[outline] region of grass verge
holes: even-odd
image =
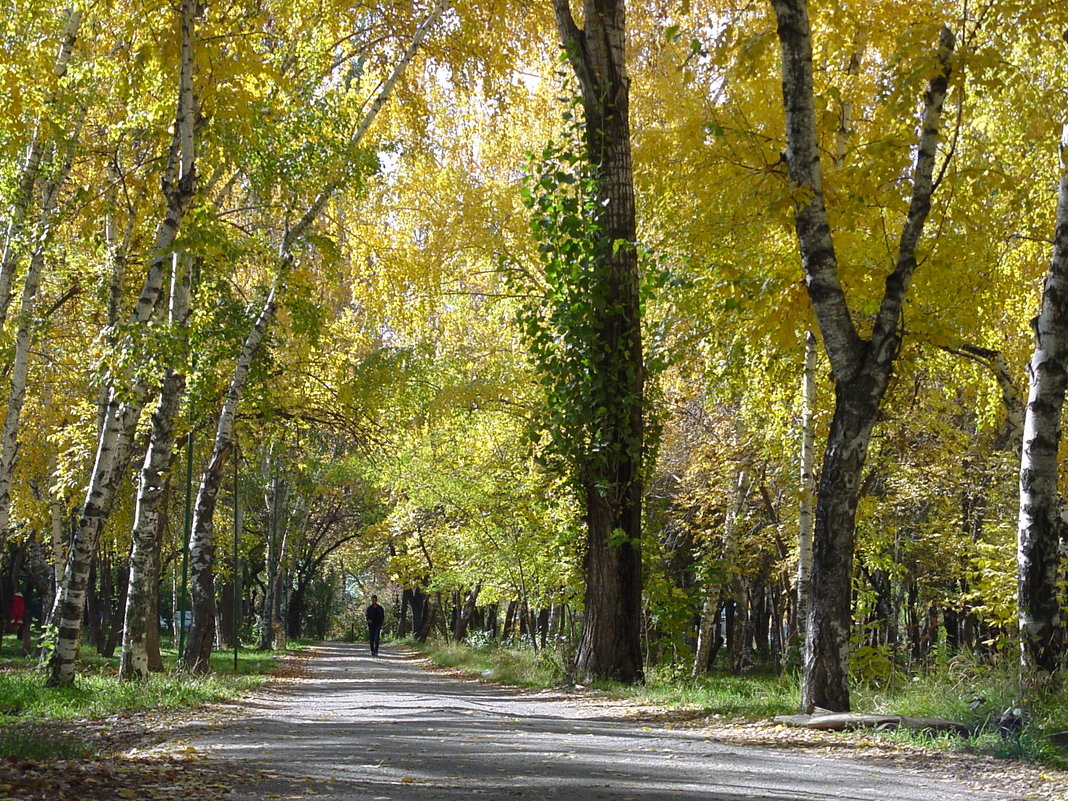
[[[122,682],[117,675],[118,660],[94,657],[81,662],[74,685],[54,688],[45,686],[45,675],[36,669],[36,660],[7,653],[0,665],[0,757],[20,757],[29,759],[86,757],[94,755],[95,747],[79,736],[70,724],[76,721],[92,721],[156,710],[193,709],[206,704],[235,698],[266,681],[283,652],[274,653],[250,651],[240,652],[235,666],[232,652],[217,652],[212,655],[212,672],[205,675],[192,675],[175,669],[176,653],[173,649],[163,651],[166,671],[151,675],[146,681]]]
[[[433,664],[508,685],[527,688],[549,687],[559,682],[564,673],[559,654],[544,652],[536,653],[531,649],[518,649],[502,647],[491,644],[475,647],[458,643],[431,640],[425,643],[407,640],[406,645],[426,655]]]

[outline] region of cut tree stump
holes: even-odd
[[[958,722],[940,719],[893,715],[885,715],[850,713],[831,713],[814,715],[801,714],[777,716],[772,720],[783,725],[820,730],[830,730],[841,731],[868,728],[883,730],[902,728],[918,731],[950,732],[966,738],[970,733],[966,726]]]

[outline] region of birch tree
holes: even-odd
[[[800,488],[797,587],[797,610],[798,632],[803,641],[811,592],[811,578],[813,551],[813,522],[816,490],[814,453],[815,449],[814,412],[816,404],[816,378],[817,344],[815,335],[810,331],[806,335],[806,340],[803,376],[800,464]]]
[[[41,190],[41,206],[39,219],[35,232],[35,244],[25,273],[15,335],[14,352],[12,357],[7,408],[0,436],[0,542],[4,539],[10,521],[11,487],[17,453],[20,422],[30,370],[30,350],[36,321],[35,313],[41,276],[45,264],[48,248],[52,241],[56,217],[59,209],[59,196],[68,176],[84,115],[77,122],[60,164],[52,165],[54,173],[44,181]],[[58,154],[54,150],[44,159],[50,162]]]
[[[65,147],[47,138],[42,129],[47,121],[38,117],[21,169],[17,176],[17,189],[8,217],[3,249],[0,255],[0,329],[8,317],[14,279],[22,255],[32,239],[31,255],[24,278],[11,365],[7,408],[0,436],[0,543],[5,539],[10,522],[11,488],[18,446],[19,427],[29,372],[29,361],[39,286],[48,248],[52,241],[62,190],[69,174],[84,115],[84,110],[77,114]],[[67,73],[83,15],[78,6],[67,8],[65,27],[53,72],[59,82]],[[40,209],[36,225],[30,225],[27,221],[42,166],[46,175],[40,183]],[[59,86],[46,101],[46,110],[55,113]]]
[[[1018,605],[1021,662],[1025,668],[1051,672],[1061,667],[1064,650],[1058,580],[1060,562],[1059,545],[1061,526],[1057,485],[1062,412],[1068,379],[1068,124],[1064,124],[1060,146],[1060,172],[1052,257],[1045,282],[1040,313],[1034,321],[1035,347],[1028,371],[1029,389],[1024,422],[1020,474],[1020,497],[1017,545],[1018,577]]]
[[[245,390],[250,368],[274,320],[279,299],[296,259],[296,250],[330,201],[342,186],[344,178],[333,178],[318,194],[294,225],[287,230],[279,246],[274,280],[256,315],[254,324],[243,342],[216,426],[211,456],[199,482],[189,546],[191,575],[192,622],[183,660],[188,669],[205,673],[210,667],[210,657],[215,631],[215,608],[214,567],[215,559],[214,512],[225,467],[234,447],[234,432],[238,405]],[[451,0],[438,0],[416,29],[408,45],[377,92],[349,141],[352,148],[359,146],[398,82],[431,30],[449,7]]]
[[[886,277],[886,286],[869,337],[862,336],[843,290],[824,190],[817,133],[813,77],[812,39],[807,0],[772,0],[782,55],[782,90],[786,121],[786,160],[790,179],[795,188],[794,217],[808,295],[818,323],[835,384],[834,412],[827,440],[818,492],[813,546],[812,587],[806,629],[802,706],[806,712],[817,706],[837,711],[849,710],[848,659],[852,618],[851,592],[857,506],[861,477],[871,436],[901,343],[900,321],[904,302],[917,262],[917,250],[931,206],[941,114],[949,83],[954,36],[944,27],[937,50],[936,69],[925,92],[908,211],[900,236],[893,271]]]
[[[46,135],[44,129],[48,121],[43,115],[38,117],[25,153],[25,157],[17,175],[15,196],[7,215],[6,228],[2,251],[0,255],[0,327],[5,322],[10,306],[14,281],[20,259],[30,239],[27,222],[33,203],[34,190],[45,154],[57,146]],[[59,82],[67,73],[84,14],[78,4],[72,4],[65,12],[65,23],[58,54],[53,69],[53,74]],[[45,108],[47,113],[55,111],[58,88],[46,97]]]
[[[50,647],[45,649],[44,658],[50,685],[72,684],[90,567],[100,533],[109,514],[120,482],[132,453],[134,432],[152,386],[143,379],[131,379],[129,387],[122,384],[124,376],[114,376],[111,381],[108,401],[84,503],[69,547],[62,581],[56,597],[52,614],[53,631],[49,633]],[[167,267],[171,262],[173,245],[182,221],[192,202],[196,191],[195,148],[197,110],[193,79],[196,2],[184,0],[180,10],[180,59],[177,84],[177,109],[168,162],[162,185],[167,209],[157,228],[155,240],[146,268],[144,283],[129,321],[134,330],[143,327],[156,316],[163,296]]]
[[[185,389],[186,377],[182,370],[167,366],[161,385],[157,405],[152,415],[149,445],[140,471],[131,545],[128,591],[124,619],[120,674],[123,679],[146,679],[150,671],[148,645],[150,619],[156,617],[152,602],[155,598],[154,586],[158,572],[158,537],[162,519],[167,476],[173,460],[175,445],[175,422]],[[192,257],[187,253],[173,256],[169,314],[171,326],[180,331],[187,327],[190,308]]]

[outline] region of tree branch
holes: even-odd
[[[904,299],[917,263],[916,254],[920,238],[930,210],[934,186],[933,178],[938,146],[940,121],[952,71],[951,57],[955,44],[954,34],[944,25],[941,31],[937,58],[940,69],[932,78],[925,93],[921,132],[918,144],[913,180],[913,192],[900,240],[896,267],[886,282],[886,288],[872,334],[873,352],[877,359],[891,357],[897,350],[898,324]]]

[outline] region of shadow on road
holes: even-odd
[[[570,801],[752,801],[778,799],[853,799],[860,801],[992,801],[996,796],[973,792],[957,784],[913,776],[900,771],[809,754],[721,744],[707,740],[698,732],[657,729],[594,716],[596,712],[566,703],[560,694],[526,693],[431,673],[398,649],[383,647],[381,656],[373,658],[359,645],[327,645],[316,649],[308,678],[252,701],[250,718],[204,737],[198,747],[211,762],[230,763],[259,777],[234,789],[236,799],[260,799],[274,794],[284,798],[359,799],[369,801],[446,801],[477,798]]]

